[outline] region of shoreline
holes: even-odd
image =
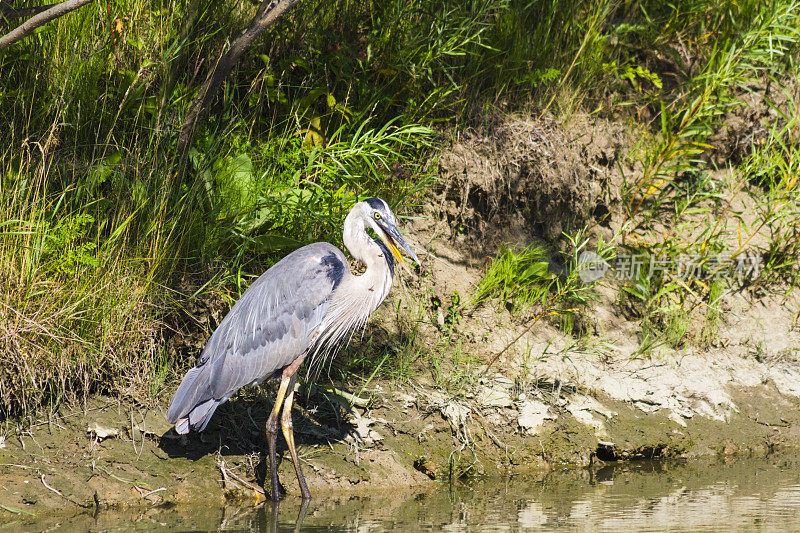
[[[543,388],[537,397],[514,398],[510,406],[500,393],[505,377],[497,374],[464,397],[454,398],[422,386],[394,388],[387,382],[376,383],[366,408],[352,407],[336,428],[314,413],[342,400],[339,395],[316,391],[310,398],[301,394],[303,407],[293,411],[304,471],[313,495],[367,494],[378,488],[415,489],[441,481],[520,476],[536,479],[562,469],[595,469],[640,459],[691,459],[718,456],[728,460],[800,450],[800,411],[797,400],[781,394],[772,383],[727,391],[738,404],[725,421],[697,415],[679,425],[664,408],[649,414],[631,404],[600,395],[589,395],[563,383],[557,396]],[[202,435],[177,436],[163,418],[163,407],[146,410],[96,396],[86,410],[65,412],[5,440],[0,451],[0,476],[6,481],[0,493],[3,516],[7,517],[82,509],[257,501],[261,499],[249,486],[262,484],[267,465],[259,450],[258,428],[267,416],[262,397],[236,399]],[[284,445],[279,439],[279,477],[289,499],[299,499],[299,489]],[[239,417],[253,418],[250,424],[238,425]],[[546,406],[545,412],[536,412],[536,402]]]

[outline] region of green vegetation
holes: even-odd
[[[581,231],[574,236],[564,236],[568,243],[568,251],[549,258],[545,249],[535,245],[522,248],[502,247],[497,258],[492,261],[473,295],[473,306],[493,297],[515,315],[528,314],[534,321],[544,317],[559,317],[566,333],[572,334],[576,327],[576,311],[582,311],[590,303],[596,301],[594,286],[598,280],[590,276],[582,279],[583,274],[588,274],[588,265],[584,260],[587,254],[608,265],[613,255],[613,249],[600,237],[594,250],[587,250],[590,242]],[[564,264],[563,272],[553,272],[560,264]]]
[[[538,303],[544,304],[556,277],[550,270],[550,266],[544,249],[535,245],[520,249],[515,249],[511,247],[502,247],[497,256],[491,263],[484,277],[479,284],[475,292],[474,297],[476,303],[486,300],[490,296],[494,296],[512,311],[518,313],[526,310]]]
[[[656,140],[643,159],[643,171],[626,182],[623,231],[628,250],[658,261],[667,261],[693,269],[693,275],[684,277],[668,271],[649,280],[639,279],[622,288],[642,318],[642,346],[648,352],[658,337],[675,347],[690,339],[705,347],[714,341],[720,320],[720,303],[725,293],[769,283],[796,284],[796,252],[797,248],[796,223],[796,132],[798,113],[796,102],[797,43],[800,38],[799,4],[793,2],[747,3],[731,10],[727,3],[717,3],[709,16],[669,21],[680,25],[674,39],[686,39],[697,46],[690,65],[673,58],[685,76],[673,89],[645,95],[642,100],[658,107],[660,125]],[[748,96],[763,115],[741,132],[732,131],[724,121],[742,107]],[[732,147],[720,132],[727,130],[736,136],[748,136],[742,146],[737,138]],[[694,319],[701,325],[692,330],[688,325]]]
[[[588,42],[584,57],[601,57],[604,76],[584,100],[584,107],[610,117],[626,116],[642,134],[640,142],[628,156],[634,172],[619,167],[626,177],[621,192],[620,254],[642,258],[644,269],[618,285],[619,307],[627,316],[640,322],[640,353],[648,356],[657,345],[679,347],[690,341],[704,347],[714,343],[720,323],[720,305],[726,295],[736,291],[796,285],[798,248],[797,129],[800,112],[797,93],[797,63],[800,34],[800,3],[777,1],[773,2],[685,2],[671,3],[637,2],[627,8],[618,6],[609,20],[617,20],[607,37],[619,41],[619,55],[611,60],[600,52],[599,41]],[[473,296],[479,301],[492,294],[502,303],[512,301],[524,309],[539,299],[543,307],[551,294],[545,277],[533,275],[544,252],[535,247],[517,253],[502,249]],[[759,116],[748,115],[738,131],[725,122],[747,105]],[[679,267],[647,272],[652,263]],[[602,95],[608,95],[614,102],[594,103]]]
[[[172,339],[202,327],[204,337],[214,325],[189,312],[209,295],[221,292],[232,302],[254,277],[287,251],[318,239],[339,243],[343,215],[356,199],[380,194],[402,213],[423,201],[434,180],[434,166],[428,164],[442,133],[487,121],[488,109],[535,109],[565,118],[580,110],[632,120],[646,132],[640,171],[628,176],[623,193],[625,239],[657,255],[677,256],[707,250],[729,251],[733,258],[764,237],[768,257],[760,278],[795,281],[798,235],[796,132],[798,99],[794,80],[800,11],[794,2],[612,1],[589,2],[498,0],[473,1],[303,2],[272,26],[242,57],[198,131],[185,169],[175,160],[180,124],[217,54],[255,12],[257,6],[234,1],[176,0],[165,3],[128,0],[105,5],[91,4],[44,27],[0,53],[0,187],[0,419],[28,414],[36,407],[104,392],[147,403],[170,383],[173,371],[189,364],[197,349],[177,349]],[[571,309],[584,305],[590,291],[576,282],[577,268],[549,275],[538,250],[507,249],[493,264],[475,299],[497,296],[521,312],[536,302],[570,321]],[[710,144],[724,114],[737,107],[739,96],[756,82],[770,85],[768,103],[776,118],[738,157],[726,183],[717,175]],[[682,317],[700,301],[711,322],[715,297],[706,279],[689,286],[667,279],[635,291],[650,315],[663,304],[651,301],[677,297],[669,316]],[[421,349],[412,325],[393,354],[404,354],[389,371],[407,376]],[[589,241],[581,234],[568,247],[566,264],[574,265]],[[371,378],[384,356],[351,367]],[[678,230],[655,242],[652,230],[665,221]],[[673,337],[681,337],[681,318],[672,318]]]

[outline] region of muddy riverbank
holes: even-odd
[[[314,495],[369,494],[380,488],[417,488],[436,483],[517,474],[536,481],[559,469],[586,469],[590,472],[624,460],[711,456],[730,458],[759,457],[800,448],[800,412],[797,400],[782,394],[773,383],[727,387],[729,413],[723,418],[699,414],[677,421],[671,411],[648,404],[647,409],[567,383],[538,382],[538,391],[519,393],[505,375],[494,373],[458,399],[419,384],[399,386],[379,382],[363,393],[367,406],[348,406],[348,400],[333,392],[306,394],[295,412],[295,426],[307,479]],[[220,411],[220,418],[203,434],[180,438],[164,421],[162,408],[146,410],[98,397],[83,410],[59,413],[16,435],[7,436],[0,450],[0,503],[7,515],[114,506],[237,501],[257,501],[266,470],[263,432],[266,408],[261,397],[239,399]],[[282,449],[279,476],[290,500],[300,498],[288,454]],[[334,409],[340,413],[339,423],[321,412]]]

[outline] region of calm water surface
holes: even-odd
[[[647,531],[800,531],[800,457],[774,457],[766,459],[741,459],[733,462],[703,461],[628,464],[552,473],[545,476],[518,476],[514,478],[438,485],[426,491],[388,489],[357,495],[351,493],[313,498],[299,524],[303,511],[298,500],[289,499],[276,508],[270,505],[225,507],[181,505],[170,508],[113,511],[41,518],[31,523],[16,522],[0,526],[0,531],[164,531],[338,531],[344,532],[427,531]]]

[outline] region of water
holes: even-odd
[[[179,504],[168,508],[99,511],[95,513],[50,516],[27,523],[19,521],[0,527],[0,531],[127,531],[133,529],[144,531],[330,531],[340,532],[429,531],[645,531],[800,531],[800,457],[774,457],[766,459],[744,459],[727,463],[720,461],[697,461],[610,465],[599,469],[556,472],[545,475],[438,485],[423,491],[390,489],[373,490],[369,493],[345,492],[331,496],[316,496],[305,511],[293,497],[276,508],[268,503],[257,507],[241,503],[227,507]]]

